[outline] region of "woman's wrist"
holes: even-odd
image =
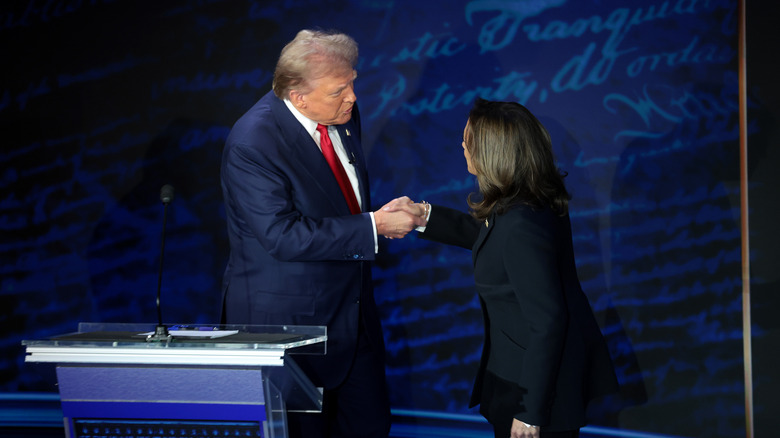
[[[421,216],[425,221],[427,223],[428,219],[429,220],[431,208],[431,204],[423,200],[419,203],[423,205],[423,212]]]

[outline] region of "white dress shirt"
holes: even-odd
[[[358,203],[362,208],[363,204],[360,192],[358,179],[355,166],[351,163],[337,129],[333,126],[328,126],[328,135],[334,148],[334,150],[346,173],[351,184]],[[284,99],[284,102],[287,107],[310,135],[321,150],[320,141],[320,134],[317,128],[318,123],[304,116],[292,103],[289,99]],[[371,219],[374,233],[375,249],[376,254],[378,251],[378,240],[375,220],[373,212],[369,212]]]

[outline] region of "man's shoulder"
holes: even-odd
[[[262,97],[249,109],[240,117],[234,125],[234,127],[250,124],[255,124],[270,123],[275,117],[275,113],[285,106],[283,102],[271,92],[269,92]]]
[[[236,121],[233,126],[228,137],[228,143],[244,143],[251,139],[256,138],[277,129],[278,124],[279,112],[284,109],[284,104],[271,91],[259,100]]]

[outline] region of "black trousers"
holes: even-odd
[[[288,433],[290,438],[386,438],[389,434],[391,423],[390,406],[385,373],[384,352],[372,345],[362,329],[359,332],[358,348],[352,367],[345,381],[337,388],[325,390],[323,396],[323,413],[287,413]]]
[[[493,426],[495,438],[511,438],[511,428],[515,414],[525,412],[523,401],[525,390],[512,382],[502,379],[489,371],[484,375],[480,405],[480,412]],[[540,438],[579,438],[579,429],[564,431],[549,431],[542,427],[540,431]]]

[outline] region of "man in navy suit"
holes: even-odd
[[[384,366],[384,342],[373,293],[370,263],[378,250],[378,236],[401,238],[418,225],[419,219],[405,212],[370,211],[370,196],[365,160],[361,144],[361,127],[353,84],[358,53],[356,41],[344,34],[303,30],[282,50],[274,75],[273,91],[263,97],[236,122],[226,142],[222,160],[221,175],[230,247],[230,256],[223,282],[223,313],[226,323],[270,325],[327,325],[327,354],[322,356],[296,356],[296,361],[316,385],[324,388],[322,414],[287,413],[290,437],[387,437],[390,426],[390,413]],[[326,156],[336,153],[330,164]]]

